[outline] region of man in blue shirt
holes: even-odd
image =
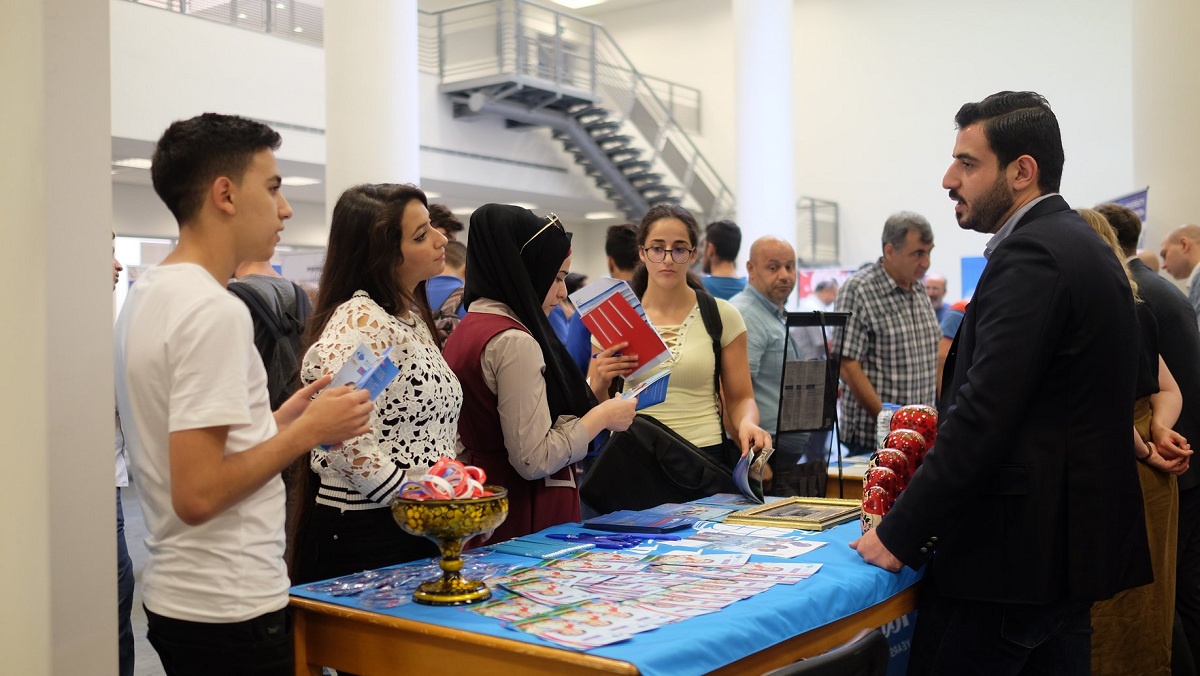
[[[455,240],[449,240],[445,248],[445,267],[443,273],[427,280],[425,289],[429,307],[433,315],[438,333],[436,337],[440,346],[466,314],[466,309],[462,302],[465,280],[466,246]]]
[[[747,264],[748,282],[744,290],[734,296],[730,301],[740,312],[746,325],[748,358],[755,399],[760,415],[760,426],[771,434],[775,441],[775,451],[770,460],[775,477],[773,493],[794,495],[798,493],[791,476],[804,455],[810,434],[778,435],[778,410],[785,354],[786,324],[787,314],[784,305],[795,286],[796,278],[794,249],[787,241],[771,236],[764,236],[752,244]],[[794,344],[788,350],[794,359],[798,352]]]
[[[706,229],[702,260],[702,268],[705,275],[702,280],[707,290],[714,296],[728,301],[746,287],[746,278],[736,276],[736,259],[740,250],[741,236],[740,228],[732,221],[722,220],[710,224]]]

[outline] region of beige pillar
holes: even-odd
[[[419,116],[418,86],[419,78],[417,14],[417,0],[355,0],[351,2],[326,2],[324,10],[324,45],[326,64],[326,213],[331,214],[337,199],[346,188],[362,182],[395,182],[419,184]]]
[[[736,188],[737,222],[743,233],[743,244],[739,259],[739,273],[745,275],[743,264],[748,256],[750,244],[761,236],[772,235],[796,245],[796,202],[792,59],[793,0],[733,0],[733,14],[736,45],[736,110],[737,172]]]
[[[1194,65],[1200,61],[1200,43],[1195,38],[1196,27],[1200,25],[1200,4],[1175,0],[1139,0],[1133,3],[1133,145],[1135,186],[1149,186],[1147,222],[1142,246],[1157,251],[1163,237],[1176,226],[1186,223],[1200,223],[1200,200],[1197,193],[1200,170],[1196,161],[1200,154],[1200,126],[1196,123],[1200,108],[1200,71]]]
[[[64,675],[117,673],[111,280],[110,275],[111,199],[109,2],[65,0],[22,0],[0,3],[0,142],[5,156],[0,165],[0,286],[4,296],[0,336],[5,392],[0,404],[5,480],[0,495],[0,538],[4,545],[0,575],[6,587],[0,609],[0,653],[6,673]]]

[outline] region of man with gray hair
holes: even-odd
[[[883,256],[876,262],[866,265],[848,279],[838,294],[834,309],[851,314],[840,338],[835,336],[833,343],[840,351],[840,373],[844,385],[841,398],[843,440],[851,455],[870,454],[876,447],[876,419],[885,402],[901,405],[919,404],[934,405],[937,346],[941,333],[922,280],[929,267],[934,238],[929,222],[917,213],[901,212],[887,218],[882,235]]]

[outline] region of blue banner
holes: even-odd
[[[1123,206],[1135,212],[1144,224],[1147,219],[1147,201],[1148,187],[1135,192],[1110,200],[1109,202]]]

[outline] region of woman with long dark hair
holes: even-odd
[[[719,391],[713,382],[717,362],[712,340],[702,318],[697,294],[707,294],[699,278],[689,268],[696,260],[700,229],[691,213],[679,205],[664,204],[651,207],[636,230],[640,262],[631,284],[646,313],[670,349],[671,357],[629,385],[635,385],[665,369],[670,371],[666,400],[643,411],[671,428],[715,462],[728,467],[752,449],[771,448],[771,436],[759,426],[759,412],[754,399],[749,370],[745,324],[736,308],[723,299],[714,299],[721,323]],[[596,353],[590,373],[591,384],[601,399],[608,397],[608,386],[614,377],[628,375],[628,364],[609,352]],[[727,445],[724,433],[726,427],[734,445]]]
[[[509,489],[509,516],[491,537],[499,541],[580,519],[579,496],[572,465],[585,457],[589,443],[601,430],[625,430],[633,420],[635,401],[617,399],[595,406],[592,393],[548,323],[546,314],[566,297],[565,280],[571,261],[570,239],[555,215],[545,219],[517,206],[491,204],[478,208],[470,219],[465,301],[469,311],[446,342],[444,355],[463,385],[466,397],[458,426],[466,462],[484,468],[491,482]]]
[[[352,187],[343,193],[333,211],[327,253],[309,333],[311,344],[303,360],[301,378],[306,384],[326,374],[336,374],[359,345],[365,345],[375,356],[392,347],[390,357],[401,373],[377,398],[371,422],[372,432],[334,447],[313,449],[311,467],[321,480],[309,516],[302,522],[298,582],[327,578],[435,555],[438,550],[429,541],[404,533],[393,520],[389,506],[396,489],[412,475],[421,475],[441,456],[453,457],[462,392],[457,379],[440,354],[424,288],[425,281],[443,270],[447,238],[430,225],[426,195],[413,185],[371,184]]]

